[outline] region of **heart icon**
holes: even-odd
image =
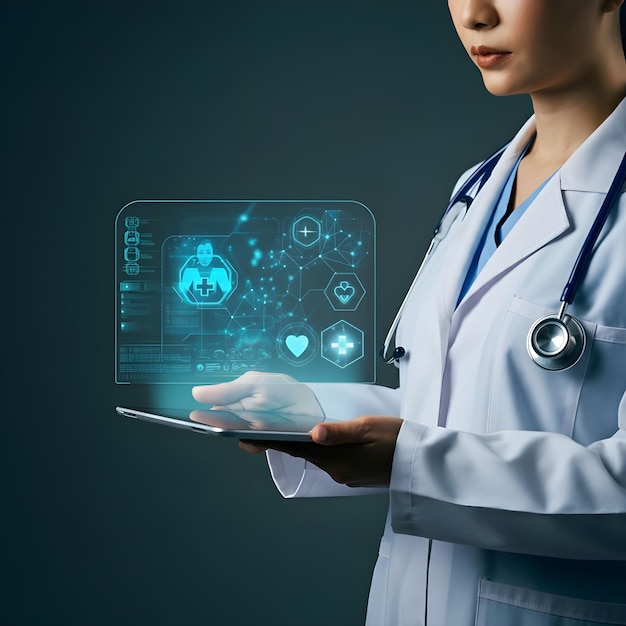
[[[307,348],[309,344],[309,338],[305,335],[301,335],[297,336],[292,334],[287,336],[285,342],[287,347],[292,354],[297,358],[303,354]]]
[[[340,302],[344,305],[348,303],[351,298],[355,295],[355,289],[348,281],[344,280],[334,288],[334,294]]]

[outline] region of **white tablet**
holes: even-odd
[[[137,409],[117,406],[116,410],[120,414],[128,417],[184,429],[203,434],[231,437],[248,440],[301,441],[311,441],[310,430],[325,419],[316,416],[286,415],[256,411],[237,413],[219,410],[190,409],[186,410],[166,409]]]

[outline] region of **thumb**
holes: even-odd
[[[366,435],[360,421],[357,419],[345,422],[333,423],[324,423],[316,425],[311,432],[312,439],[316,443],[329,446],[353,443],[363,443]]]

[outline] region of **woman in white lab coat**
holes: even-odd
[[[249,374],[235,383],[194,389],[197,400],[234,409],[278,409],[288,412],[315,412],[327,421],[313,429],[314,444],[291,444],[267,452],[274,481],[285,497],[343,495],[381,486],[390,490],[390,509],[371,588],[367,620],[371,626],[428,624],[432,626],[626,624],[626,194],[622,191],[598,240],[580,288],[568,310],[584,327],[588,343],[579,362],[565,371],[547,371],[531,360],[525,343],[534,320],[559,310],[561,291],[626,150],[626,66],[618,29],[620,0],[448,0],[452,18],[464,46],[480,69],[487,89],[497,95],[529,92],[536,112],[511,141],[467,213],[463,204],[452,207],[402,313],[395,343],[407,351],[399,361],[399,389],[357,384],[304,384]],[[492,217],[499,204],[503,214],[497,225]],[[494,237],[501,239],[491,252],[485,250]]]

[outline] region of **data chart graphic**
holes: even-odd
[[[354,201],[135,201],[124,207],[116,217],[116,383],[178,383],[207,384],[235,379],[247,371],[286,373],[302,381],[375,381],[375,221],[369,209]]]

